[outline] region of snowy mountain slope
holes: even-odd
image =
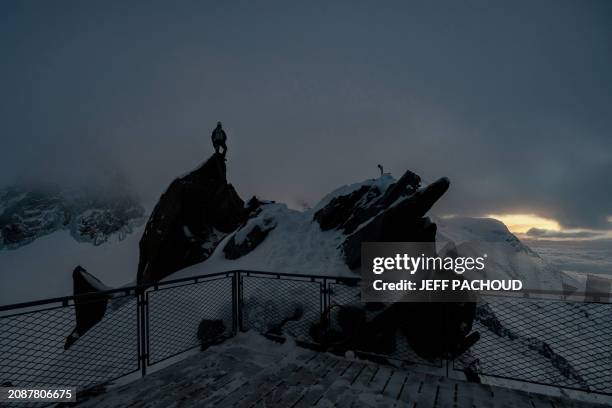
[[[117,287],[134,281],[138,262],[138,242],[145,226],[138,226],[122,240],[114,240],[98,246],[76,241],[68,230],[59,230],[37,239],[29,244],[14,250],[0,250],[0,304],[17,303],[54,297],[69,296],[73,294],[72,269],[81,264],[108,286]]]
[[[288,208],[285,204],[272,203],[263,206],[260,214],[236,232],[236,242],[239,243],[246,239],[247,232],[256,226],[264,223],[266,219],[274,220],[276,227],[270,231],[262,243],[253,251],[235,260],[227,259],[223,249],[234,234],[227,237],[219,244],[209,259],[199,264],[190,267],[171,275],[167,279],[174,279],[183,277],[238,269],[321,275],[341,275],[354,276],[343,261],[337,248],[342,241],[343,235],[337,231],[321,231],[318,224],[312,221],[312,215],[311,211],[302,212]]]
[[[396,181],[390,173],[386,173],[375,179],[367,179],[363,181],[350,184],[339,187],[329,193],[322,198],[312,209],[306,212],[312,212],[313,214],[325,207],[335,198],[348,195],[353,192],[363,187],[374,188],[378,189],[381,191],[385,191]]]
[[[436,238],[438,250],[444,255],[445,250],[455,247],[460,256],[482,256],[487,253],[486,271],[470,277],[489,279],[521,279],[524,289],[535,289],[557,291],[562,291],[563,282],[571,280],[566,275],[552,266],[510,232],[502,222],[494,219],[486,218],[454,217],[450,218],[434,218],[439,230]]]
[[[601,303],[590,303],[547,301],[542,301],[527,299],[505,299],[501,297],[487,296],[479,306],[474,328],[480,332],[481,338],[469,352],[479,360],[479,364],[484,373],[493,375],[519,378],[569,387],[603,391],[609,388],[609,379],[612,372],[612,343],[608,340],[612,337],[611,306]]]
[[[64,189],[54,185],[16,186],[0,189],[0,304],[16,303],[52,297],[68,296],[72,294],[72,270],[80,263],[108,285],[120,286],[133,281],[138,259],[138,241],[142,233],[144,221],[144,209],[133,196],[127,187],[119,182],[109,187],[85,188],[80,190]]]
[[[284,204],[268,202],[261,206],[261,211],[233,234],[222,240],[208,260],[180,271],[172,275],[168,279],[240,269],[257,270],[262,271],[333,276],[354,276],[344,261],[339,247],[346,237],[341,231],[336,230],[322,231],[320,226],[313,218],[315,213],[330,203],[334,198],[347,195],[363,187],[383,192],[396,181],[389,173],[377,178],[342,186],[329,193],[316,205],[311,209],[304,211],[292,210]],[[228,259],[223,250],[232,238],[239,244],[247,239],[249,232],[257,226],[270,225],[274,225],[264,240],[252,251],[236,259]]]
[[[15,249],[31,243],[39,238],[60,230],[68,230],[75,240],[99,245],[114,239],[121,240],[131,233],[133,228],[144,223],[144,209],[125,188],[110,192],[106,189],[94,190],[64,190],[52,185],[31,187],[17,186],[0,189],[0,250]]]

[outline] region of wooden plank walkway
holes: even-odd
[[[188,358],[129,384],[115,387],[100,395],[78,403],[82,407],[242,407],[253,407],[394,407],[429,408],[438,407],[499,407],[556,408],[597,406],[588,404],[491,386],[464,382],[434,375],[402,370],[361,360],[350,360],[332,355],[299,348],[289,344],[279,345],[253,333],[246,333],[221,345]]]

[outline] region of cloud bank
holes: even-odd
[[[452,186],[437,212],[476,215],[495,213],[528,213],[558,220],[564,228],[608,228],[612,207],[612,75],[612,3],[563,1],[515,2],[511,4],[404,2],[379,4],[347,2],[321,3],[212,4],[205,2],[62,2],[3,2],[0,6],[0,88],[0,116],[3,158],[0,162],[0,184],[29,180],[89,184],[118,172],[124,175],[146,202],[153,202],[173,178],[201,163],[212,151],[209,135],[217,120],[224,121],[229,137],[229,177],[243,196],[254,194],[299,206],[313,202],[338,185],[378,175],[377,163],[398,176],[408,167],[430,180],[449,175]]]

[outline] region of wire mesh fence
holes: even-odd
[[[306,278],[288,275],[244,272],[240,274],[240,321],[242,330],[255,330],[264,334],[280,336],[288,336],[300,341],[313,343],[314,341],[310,333],[312,326],[320,322],[323,310],[323,291],[324,279],[316,277]]]
[[[234,279],[233,275],[204,279],[197,282],[182,283],[178,286],[159,287],[146,292],[147,316],[147,334],[148,364],[154,364],[198,346],[204,347],[223,340],[234,335],[233,285]]]
[[[144,375],[147,367],[197,347],[206,347],[234,335],[238,328],[281,337],[290,337],[303,342],[325,347],[314,334],[313,327],[342,331],[338,324],[340,310],[352,307],[362,308],[359,279],[352,279],[245,271],[231,272],[176,280],[145,287],[134,287],[78,297],[78,303],[100,302],[101,293],[108,302],[103,318],[75,341],[68,349],[64,348],[66,338],[75,327],[75,296],[12,306],[0,306],[0,385],[19,387],[38,386],[75,386],[82,390],[140,371]],[[480,374],[597,393],[612,395],[612,303],[572,302],[547,299],[508,298],[484,295],[477,308],[474,330],[480,331],[481,339],[468,351]],[[391,349],[374,349],[351,344],[352,350],[389,359],[443,368],[450,363],[455,370],[463,370],[470,359],[428,361],[418,356],[400,334],[396,335]],[[366,311],[368,320],[378,312],[373,309]]]
[[[176,280],[145,287],[132,287],[68,297],[0,307],[0,386],[17,387],[76,387],[80,392],[140,371],[144,376],[146,367],[196,347],[208,346],[235,334],[237,320],[235,296],[237,291],[235,282],[236,274],[231,272],[203,277]],[[88,307],[92,305],[103,311],[103,316],[84,332],[74,335],[78,317],[86,315]],[[15,407],[38,406],[49,404],[16,402]]]
[[[3,386],[20,387],[64,387],[69,386],[84,389],[119,378],[139,370],[138,321],[136,298],[126,295],[113,298],[102,320],[86,333],[68,349],[64,348],[67,335],[75,328],[75,304],[67,300],[59,304],[44,304],[33,310],[5,313],[0,318],[0,382]],[[86,305],[89,299],[80,299],[81,304]]]
[[[545,299],[510,298],[499,296],[483,296],[478,306],[474,328],[480,332],[481,338],[468,352],[476,359],[478,372],[483,375],[597,393],[612,394],[612,303],[579,302]],[[466,366],[461,360],[453,361],[453,368],[461,370]]]
[[[361,290],[358,279],[345,279],[343,280],[333,280],[328,283],[327,290],[328,298],[329,322],[332,330],[339,330],[338,323],[340,314],[343,308],[354,307],[363,309],[363,304],[361,298]],[[417,364],[430,366],[438,368],[443,368],[444,362],[440,359],[436,359],[432,361],[427,360],[417,355],[410,346],[405,336],[396,331],[393,336],[393,344],[376,343],[368,347],[358,346],[356,351],[366,354]],[[366,307],[365,312],[365,321],[372,321],[380,311],[374,310],[368,310]]]

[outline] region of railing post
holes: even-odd
[[[146,374],[147,363],[148,357],[148,352],[147,347],[148,343],[146,326],[148,325],[147,318],[148,314],[146,309],[148,305],[146,299],[145,290],[140,290],[137,296],[137,304],[139,315],[139,320],[140,324],[139,331],[139,336],[140,342],[139,346],[140,356],[139,356],[141,367],[141,375],[144,377]]]
[[[243,288],[242,275],[243,271],[236,271],[236,296],[237,298],[236,303],[236,307],[237,325],[240,332],[244,332],[243,321],[243,294],[242,292]],[[248,271],[247,274],[248,277]]]
[[[328,280],[325,278],[323,278],[322,289],[321,288],[322,305],[321,322],[320,320],[321,329],[327,331],[329,328],[329,323],[330,313],[328,309],[329,307],[329,289]]]
[[[234,271],[232,277],[232,335],[236,335],[238,331],[238,276],[239,272]]]

